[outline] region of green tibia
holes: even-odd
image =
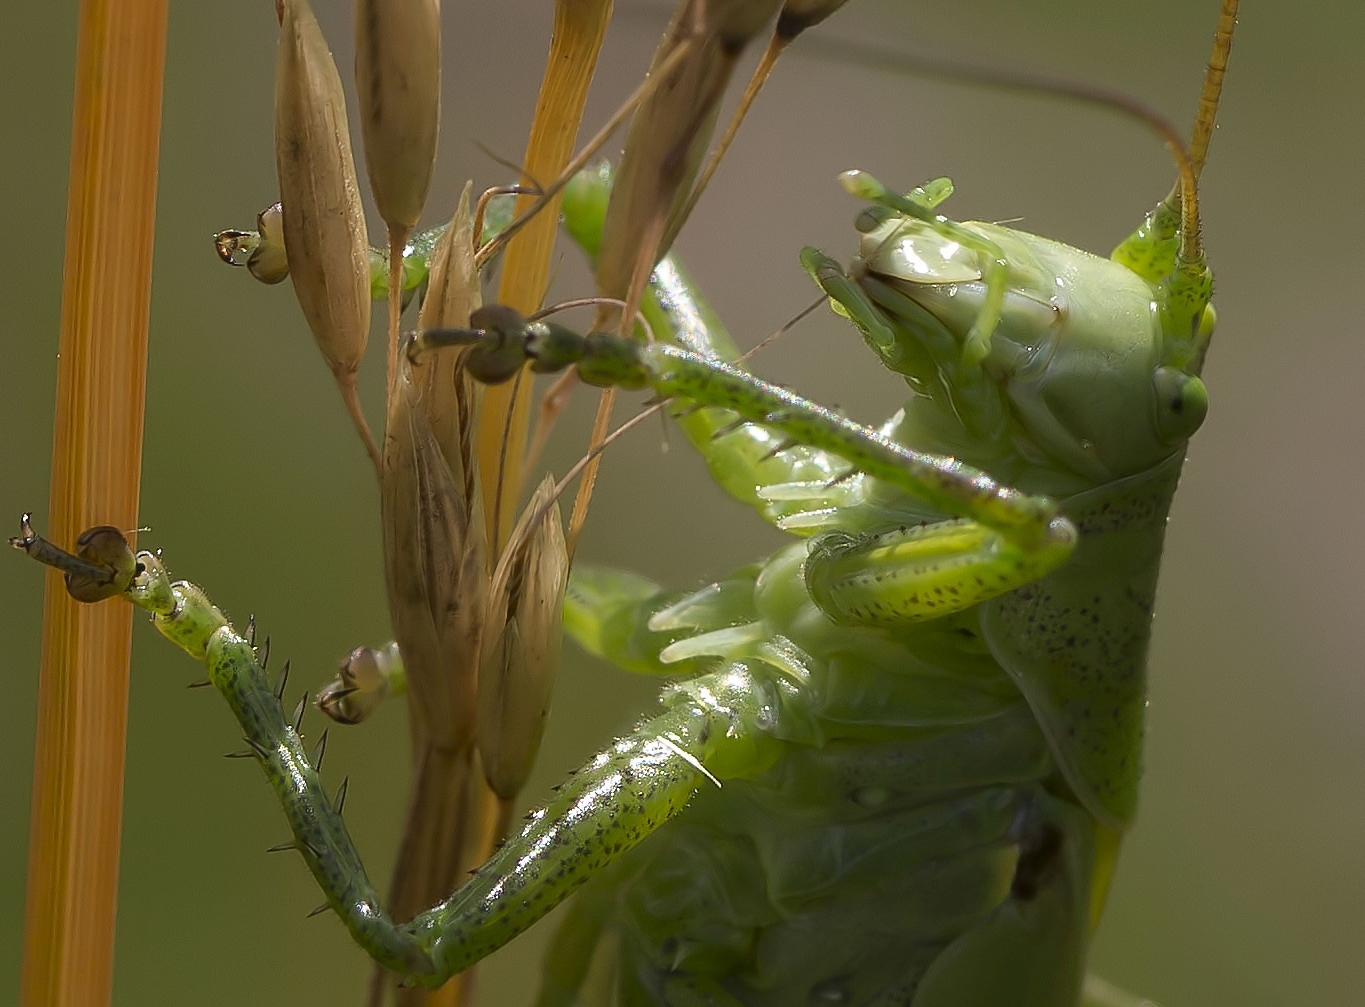
[[[564,784],[549,805],[528,815],[528,822],[448,900],[416,918],[411,925],[431,949],[440,978],[462,971],[525,930],[556,905],[686,806],[698,788],[763,772],[777,759],[779,745],[764,734],[773,699],[763,684],[732,668],[728,673],[699,679],[697,688],[665,695],[667,709],[597,756]]]
[[[33,535],[25,523],[23,536],[11,541],[35,558],[99,585],[103,598],[117,594],[150,613],[156,629],[206,666],[212,683],[228,703],[251,753],[260,762],[285,812],[296,848],[357,943],[380,963],[419,984],[436,987],[524,931],[575,890],[681,810],[699,787],[762,773],[774,763],[780,747],[767,734],[776,700],[770,689],[735,667],[690,691],[670,692],[663,712],[605,750],[563,785],[549,804],[527,816],[529,822],[447,900],[402,926],[394,923],[383,910],[340,816],[345,784],[330,798],[304,750],[298,727],[305,705],[302,699],[292,718],[286,718],[281,700],[285,681],[272,690],[250,640],[241,637],[197,585],[171,581],[155,555],[141,551],[133,564],[89,552],[74,557]],[[320,760],[324,742],[320,742],[312,761]]]
[[[575,365],[581,378],[592,384],[653,389],[658,395],[727,410],[786,439],[838,456],[858,471],[923,502],[936,511],[971,519],[959,526],[933,524],[929,532],[906,537],[895,547],[877,547],[862,557],[844,555],[836,570],[828,563],[812,567],[812,592],[830,617],[838,619],[860,607],[856,596],[876,592],[892,571],[903,587],[893,607],[876,596],[855,621],[922,619],[959,611],[1041,577],[1063,562],[1075,546],[1076,530],[1049,498],[1026,495],[953,458],[920,452],[723,362],[667,343],[642,344],[631,338],[597,331],[584,336],[545,321],[528,323],[501,307],[474,312],[470,328],[426,332],[417,338],[419,347],[469,346],[466,365],[472,376],[493,375],[502,381],[516,373],[518,356],[530,361],[533,371],[549,372]]]
[[[249,641],[238,634],[200,588],[183,581],[172,583],[157,557],[145,551],[137,555],[138,571],[124,592],[128,601],[150,612],[157,630],[192,656],[204,662],[211,682],[227,702],[243,733],[246,743],[263,768],[285,812],[294,838],[293,842],[332,906],[360,946],[386,967],[405,974],[430,974],[433,960],[411,930],[396,926],[386,915],[340,817],[345,785],[334,798],[327,795],[304,750],[297,726],[287,720],[281,703],[284,681],[273,691]]]
[[[523,326],[522,351],[537,371],[554,371],[572,365],[588,383],[635,389],[649,388],[661,396],[728,410],[742,419],[766,427],[782,437],[836,455],[860,471],[916,497],[941,512],[969,517],[1032,549],[1059,550],[1058,563],[1074,540],[1074,529],[1057,515],[1057,505],[1048,498],[1027,495],[1002,485],[983,472],[952,458],[918,452],[820,405],[709,356],[666,343],[641,344],[628,337],[598,332],[581,337],[559,326],[538,322]],[[495,331],[476,329],[427,332],[418,340],[423,346],[472,345],[471,360],[484,348],[502,356],[512,335],[506,327]]]

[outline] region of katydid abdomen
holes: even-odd
[[[685,1003],[669,985],[724,988],[737,1004],[909,1004],[923,985],[922,1004],[977,1003],[929,992],[940,986],[964,994],[962,967],[983,981],[991,968],[1019,983],[1020,955],[1028,957],[1033,994],[1017,984],[1014,1003],[1048,1005],[1074,1002],[1082,973],[1093,868],[1091,821],[1074,803],[1047,792],[1058,773],[1035,717],[965,617],[949,628],[926,622],[889,635],[863,628],[830,626],[804,589],[804,542],[778,553],[758,574],[749,610],[707,610],[709,618],[736,624],[708,649],[721,667],[674,689],[667,703],[687,703],[713,689],[711,679],[742,672],[772,697],[753,728],[772,740],[772,764],[715,786],[703,781],[691,805],[580,896],[595,906],[604,930],[618,928],[620,968],[661,1003]],[[589,571],[577,592],[594,592]]]

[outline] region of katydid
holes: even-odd
[[[356,940],[382,963],[422,985],[437,985],[511,939],[580,887],[549,956],[540,1003],[597,1002],[601,956],[611,979],[603,1001],[633,1004],[883,1004],[1063,1007],[1081,1002],[1086,950],[1123,832],[1133,819],[1140,758],[1146,648],[1164,527],[1187,441],[1203,420],[1207,397],[1199,373],[1214,324],[1187,160],[1187,180],[1109,260],[999,225],[953,222],[938,211],[951,186],[940,180],[901,197],[860,172],[845,176],[846,189],[870,201],[858,263],[849,271],[812,249],[802,259],[826,295],[913,393],[905,408],[877,429],[860,425],[733,366],[734,347],[670,259],[659,265],[644,315],[668,340],[650,345],[484,309],[466,329],[426,332],[409,345],[410,354],[463,345],[470,374],[492,381],[511,377],[508,353],[542,373],[572,367],[589,383],[650,389],[669,406],[721,485],[799,541],[699,591],[671,593],[632,575],[576,569],[565,624],[582,644],[631,670],[674,676],[659,712],[585,766],[465,886],[408,925],[387,920],[340,821],[341,798],[323,788],[252,646],[192,584],[170,582],[157,556],[129,551],[112,529],[94,529],[65,557],[26,528],[14,544],[63,569],[82,601],[118,594],[152,613],[158,629],[206,664],[283,802],[299,851]],[[590,174],[569,191],[569,228],[588,246],[600,231],[606,181]]]

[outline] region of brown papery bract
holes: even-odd
[[[484,388],[464,377],[459,368],[460,352],[449,350],[425,354],[410,362],[424,411],[436,439],[452,470],[463,470],[469,496],[476,496],[478,478],[473,444],[475,419]],[[471,207],[472,183],[466,183],[453,218],[433,251],[427,290],[418,319],[418,331],[443,328],[462,328],[468,326],[472,312],[483,303],[476,265]]]
[[[408,233],[417,224],[427,195],[435,159],[440,107],[440,12],[438,0],[357,0],[355,7],[356,58],[355,74],[366,165],[378,212],[390,228]]]
[[[478,494],[469,492],[470,483],[456,453],[453,466],[440,447],[423,406],[413,367],[403,353],[390,407],[385,442],[381,497],[386,582],[394,634],[404,658],[412,713],[422,734],[446,748],[469,746],[473,730],[474,667],[488,579],[482,505]]]
[[[389,275],[387,372],[390,395],[397,365],[401,304],[402,251],[423,209],[434,167],[439,125],[440,97],[440,13],[438,0],[356,0],[354,11],[356,45],[355,74],[366,163],[376,205],[387,226],[390,267]]]
[[[487,536],[472,447],[474,389],[458,368],[459,353],[450,350],[400,355],[390,398],[381,489],[386,584],[393,631],[403,657],[413,740],[414,780],[390,897],[391,911],[402,920],[452,892],[466,871],[486,857],[494,805],[479,769],[474,737],[479,647],[488,594]],[[478,304],[478,278],[473,264],[470,189],[466,187],[451,225],[437,247],[419,325],[467,324],[471,304]],[[407,989],[398,996],[401,1004],[421,1002],[430,995]],[[377,985],[394,981],[376,973]]]
[[[491,789],[506,803],[514,799],[531,772],[547,719],[562,640],[562,612],[568,576],[569,562],[558,504],[550,504],[555,489],[553,477],[547,475],[534,493],[512,535],[507,558],[501,562],[492,587],[480,661],[477,735],[485,776]]]
[[[682,221],[672,219],[685,202],[714,127],[719,103],[742,49],[767,24],[780,5],[780,0],[690,0],[680,3],[668,31],[654,54],[651,73],[684,42],[690,47],[684,61],[640,107],[632,118],[608,209],[597,270],[598,294],[627,300],[633,280],[648,276],[647,268],[642,274],[641,257],[648,257],[648,268],[668,249],[665,234],[675,234]],[[611,327],[610,315],[598,319],[597,327]],[[647,237],[643,248],[639,235]]]
[[[326,42],[306,0],[283,0],[276,74],[275,117],[276,160],[289,269],[296,295],[317,344],[332,369],[352,417],[378,468],[379,456],[355,398],[356,373],[366,345],[370,315],[369,246],[352,153],[341,83]]]

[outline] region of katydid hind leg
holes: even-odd
[[[605,750],[562,785],[546,806],[527,815],[527,824],[448,899],[405,924],[395,924],[384,911],[340,816],[339,800],[326,792],[302,745],[295,716],[287,715],[247,639],[238,634],[201,588],[184,581],[172,582],[156,555],[143,551],[134,558],[124,543],[128,561],[108,562],[111,583],[125,566],[131,574],[117,581],[114,593],[152,614],[155,627],[194,658],[206,662],[210,680],[226,701],[278,797],[294,836],[294,845],[357,943],[382,964],[419,985],[437,986],[511,940],[685,807],[699,787],[718,786],[721,780],[763,772],[779,755],[779,746],[767,734],[776,697],[740,665],[667,692],[665,710]],[[85,569],[91,564],[52,547],[41,557],[61,567]]]
[[[545,807],[531,813],[523,830],[512,837],[452,897],[412,921],[414,929],[425,935],[440,976],[450,975],[467,968],[529,927],[567,896],[687,806],[698,788],[716,786],[726,779],[760,772],[778,757],[778,747],[764,729],[774,701],[766,687],[737,667],[725,672],[684,684],[667,695],[667,709],[606,749],[564,783]]]

